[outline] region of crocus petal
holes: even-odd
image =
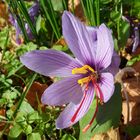
[[[94,92],[93,88],[90,88],[87,93],[86,96],[86,97],[80,110],[74,122],[71,121],[72,118],[78,108],[80,104],[80,103],[77,105],[76,105],[72,103],[69,104],[59,116],[56,121],[56,126],[59,130],[60,129],[66,128],[76,123],[77,122],[87,113],[92,102],[94,97]]]
[[[111,31],[103,24],[101,25],[100,25],[97,31],[97,45],[96,60],[97,69],[99,70],[100,68],[100,70],[108,67],[111,63],[113,52],[114,46],[113,39],[111,33]]]
[[[86,26],[86,30],[87,28],[89,35],[90,33],[91,38],[93,41],[93,42],[97,41],[97,29],[99,28],[88,26]],[[91,45],[91,47],[92,47],[92,46]]]
[[[66,78],[57,82],[53,84],[49,87],[46,89],[41,98],[41,100],[43,104],[53,105],[57,106],[55,105],[61,105],[66,104],[70,102],[73,102],[74,104],[78,104],[80,101],[83,95],[81,86],[80,86],[77,82],[79,78],[79,77],[75,76],[77,77]]]
[[[91,37],[91,35],[83,24],[69,12],[65,11],[62,17],[62,23],[63,35],[66,41],[67,42],[69,47],[77,59],[78,59],[84,64],[92,63],[94,60],[94,56],[96,55],[92,55],[91,48],[92,47],[94,43]]]
[[[86,27],[87,29],[89,34],[90,34],[92,41],[93,42],[91,48],[91,52],[94,58],[96,53],[97,47],[97,30],[98,28],[87,26]],[[96,68],[95,62],[94,63],[94,64]],[[95,60],[95,58],[93,59]],[[91,63],[91,65],[92,65],[92,64]]]
[[[120,59],[119,55],[114,51],[112,58],[112,61],[110,65],[107,69],[107,71],[113,74],[114,77],[119,70],[120,60]]]
[[[99,86],[102,92],[103,96],[104,102],[106,102],[110,99],[113,94],[114,90],[114,79],[112,74],[110,73],[102,73],[101,76],[101,84],[100,82]]]
[[[68,76],[72,76],[72,69],[76,67],[80,67],[81,65],[74,59],[68,55],[62,52],[54,50],[34,50],[36,51],[29,52],[20,57],[21,62],[28,68],[36,72],[46,76],[59,76],[63,77]]]

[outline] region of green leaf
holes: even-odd
[[[134,125],[136,126],[131,125],[127,125],[129,126],[126,126],[124,131],[128,134],[133,138],[134,138],[138,135],[140,134],[140,125]]]
[[[7,38],[7,32],[8,28],[6,27],[4,28],[0,31],[0,48],[3,49],[7,49],[5,47],[7,47],[10,43],[9,44],[10,41],[8,37],[8,40],[5,38]],[[7,45],[5,46],[6,40],[7,40]]]
[[[130,30],[130,24],[129,23],[125,21],[121,21],[120,35],[121,40],[119,42],[121,47],[124,47],[126,43],[129,36]]]
[[[96,118],[93,123],[89,130],[85,133],[82,132],[82,130],[88,123],[91,120],[92,116],[91,114],[94,114],[96,103],[95,99],[93,103],[90,109],[88,113],[85,116],[80,122],[80,140],[84,140],[86,136],[86,140],[90,140],[90,139],[94,134],[101,133],[108,131],[111,127],[117,127],[118,123],[119,124],[121,113],[122,100],[121,99],[121,88],[120,84],[116,84],[115,86],[115,90],[113,95],[109,101],[103,105],[99,105],[99,106]]]
[[[127,62],[127,66],[131,66],[138,61],[139,61],[138,57],[137,56],[133,58]]]
[[[134,56],[131,60],[128,61],[127,66],[131,66],[133,64],[137,62],[140,61],[140,55],[136,55],[136,56]],[[129,62],[130,61],[130,63]],[[131,64],[130,63],[131,63]]]
[[[68,134],[64,134],[66,135],[62,135],[64,136],[60,139],[63,140],[75,140],[77,139],[72,136],[73,135]]]
[[[9,136],[10,137],[16,138],[21,134],[22,130],[21,126],[17,124],[16,124],[10,129]]]
[[[139,11],[140,5],[140,1],[138,0],[126,0],[128,1],[124,0],[123,1],[124,8],[125,7],[130,7],[131,5],[130,13],[132,17],[138,17],[136,18],[140,19],[140,9]]]
[[[110,16],[113,21],[118,22],[116,21],[120,20],[121,16],[121,13],[118,11],[112,11]]]
[[[16,123],[20,124],[20,127],[22,125],[26,125],[27,124],[26,119],[24,112],[18,112],[16,117],[15,120]]]
[[[22,138],[21,134],[19,137],[15,138],[9,137],[9,135],[7,140],[21,140],[21,136]]]
[[[7,103],[7,99],[3,98],[1,98],[0,101],[0,106],[2,106]]]
[[[27,140],[41,140],[41,136],[40,133],[31,133],[31,134],[27,136]]]
[[[48,19],[49,22],[52,28],[52,30],[53,30],[55,35],[58,40],[61,36],[58,24],[58,20],[56,20],[56,14],[53,7],[52,2],[53,1],[40,0],[40,4],[44,12],[45,18]]]
[[[38,34],[41,28],[41,23],[42,19],[41,15],[39,15],[36,22],[36,28],[37,34]]]
[[[28,114],[27,119],[29,123],[33,123],[34,121],[39,119],[39,115],[37,111],[33,111],[35,112],[30,112],[32,113]]]
[[[40,48],[39,46],[39,50],[45,50],[49,49],[45,46],[41,46]]]
[[[28,135],[32,133],[32,129],[31,125],[27,125],[25,129],[24,130],[25,134]]]
[[[60,11],[64,10],[63,7],[63,1],[61,0],[51,0],[52,4],[53,7],[55,11]]]
[[[55,45],[51,48],[59,51],[64,51],[64,52],[68,50],[68,47],[60,45]]]
[[[111,0],[100,0],[100,3],[103,4],[107,4],[113,1]]]
[[[114,42],[114,47],[115,51],[119,52],[117,51],[119,51],[118,41],[115,37]]]
[[[7,118],[11,118],[14,112],[14,111],[10,109],[6,111]]]
[[[43,113],[42,112],[41,117],[44,122],[48,122],[51,118],[51,114],[47,113]]]
[[[25,101],[23,101],[20,107],[19,111],[24,113],[27,114],[35,111],[34,110],[33,108],[32,108],[30,104]]]
[[[8,100],[12,100],[17,98],[17,93],[15,92],[13,92],[9,90],[8,90],[4,92],[2,97]]]
[[[20,56],[27,52],[32,51],[37,49],[37,45],[32,42],[27,43],[29,44],[23,44],[19,47],[16,49],[17,56]]]

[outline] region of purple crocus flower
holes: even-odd
[[[136,25],[136,27],[134,27],[134,34],[135,38],[134,36],[134,41],[133,45],[132,52],[135,52],[140,43],[140,37],[139,33],[139,29]]]
[[[125,17],[126,16],[122,16],[122,18],[123,20],[128,22],[130,25],[130,36],[133,40],[132,53],[134,53],[139,45],[140,45],[140,37],[139,33],[140,29],[140,24],[136,18],[127,16]]]
[[[15,20],[13,16],[12,15],[12,14],[9,15],[9,20],[11,24],[15,27],[16,31],[16,42],[17,44],[21,44],[21,41],[19,35],[20,37],[21,32],[20,27],[19,28],[16,18]]]
[[[33,23],[34,25],[35,23],[35,18],[38,14],[39,12],[39,3],[37,0],[28,11],[29,17],[30,15],[31,20]],[[12,25],[15,26],[16,30],[16,42],[19,44],[21,44],[21,42],[19,38],[20,34],[21,34],[21,30],[18,24],[16,19],[11,15],[13,14],[10,14],[9,17],[9,19]],[[27,34],[30,40],[34,39],[33,38],[33,36],[30,28],[28,24],[26,23],[25,22],[25,26]]]
[[[62,18],[63,35],[70,49],[76,58],[72,58],[72,57],[62,52],[54,50],[37,50],[27,53],[20,58],[21,62],[27,67],[32,70],[46,76],[59,76],[64,78],[59,81],[54,83],[49,87],[45,91],[42,96],[41,100],[43,104],[59,106],[58,105],[68,104],[67,106],[57,119],[56,124],[57,128],[61,129],[69,127],[77,122],[87,113],[94,98],[96,95],[97,105],[98,106],[98,101],[106,103],[111,97],[114,91],[114,75],[118,69],[119,62],[119,58],[117,54],[113,55],[114,51],[114,45],[112,36],[110,30],[103,24],[95,28],[86,26],[82,23],[69,12],[64,11]],[[96,110],[91,121],[89,123],[85,128],[84,131],[88,130],[92,123],[95,117],[97,110],[96,106]],[[111,62],[113,58],[114,62]],[[108,69],[111,68],[111,71]]]

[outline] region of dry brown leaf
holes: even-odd
[[[120,138],[119,129],[117,128],[115,129],[111,129],[106,133],[98,134],[91,138],[91,140],[120,140]]]
[[[132,125],[139,124],[140,124],[140,103],[133,102],[129,102],[129,122],[128,123]],[[124,122],[124,124],[127,124],[127,116],[128,118],[127,109],[127,105],[126,101],[123,101],[122,107],[122,111]]]
[[[86,21],[85,18],[82,6],[81,5],[80,0],[74,0],[74,12],[75,16],[79,18],[81,21],[85,22]],[[68,3],[69,3],[68,6],[69,10],[72,11],[72,0],[69,0]]]
[[[140,77],[138,77],[138,82],[136,77],[131,77],[133,78],[126,78],[128,79],[124,80],[124,84],[126,91],[128,95],[129,101],[131,101],[140,103]]]
[[[0,12],[0,16],[4,18],[4,19],[8,19],[8,13],[6,5],[2,2],[0,2],[0,10],[1,8]]]
[[[38,103],[36,95],[37,95],[40,102],[41,102],[41,97],[44,91],[44,90],[49,86],[45,84],[41,84],[38,82],[34,82],[31,87],[26,96],[26,97],[28,101],[31,105],[33,107],[36,109],[38,108]]]
[[[140,46],[138,46],[136,50],[133,54],[135,57],[135,55],[139,55],[140,53]]]
[[[22,35],[19,35],[19,39],[21,43],[19,45],[16,41],[16,34],[14,33],[10,33],[11,41],[11,42],[13,46],[17,47],[24,43],[24,39],[23,39]]]
[[[136,72],[140,73],[140,61],[136,62],[132,67],[136,70]]]
[[[5,26],[6,25],[6,21],[8,21],[8,13],[6,5],[2,2],[0,2],[0,28]]]
[[[2,131],[6,123],[1,121],[0,124],[0,131]],[[5,117],[5,111],[6,113],[5,109],[0,109],[0,115]]]
[[[61,38],[54,44],[59,45],[66,46],[66,43],[64,38]]]
[[[140,140],[140,135],[139,135],[133,140]]]

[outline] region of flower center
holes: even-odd
[[[97,82],[98,78],[98,74],[97,73],[93,68],[88,65],[84,65],[84,66],[79,68],[75,68],[72,70],[72,74],[85,74],[85,77],[78,80],[78,84],[82,85],[80,86],[86,85],[85,90],[84,88],[84,93],[82,101],[80,103],[78,108],[74,114],[71,119],[71,122],[74,122],[77,116],[81,109],[84,105],[87,99],[86,100],[87,96],[87,92],[89,88],[89,83],[92,82],[90,83],[94,86],[96,98],[96,106],[95,111],[91,120],[87,126],[83,129],[83,132],[85,132],[89,129],[93,122],[96,116],[98,109],[98,101],[100,101],[100,103],[103,103],[103,94]]]
[[[83,67],[79,68],[75,68],[72,70],[72,74],[89,74],[89,75],[85,77],[78,80],[78,84],[82,85],[81,86],[90,82],[91,80],[96,82],[98,77],[97,72],[92,68],[88,65],[84,65]]]

